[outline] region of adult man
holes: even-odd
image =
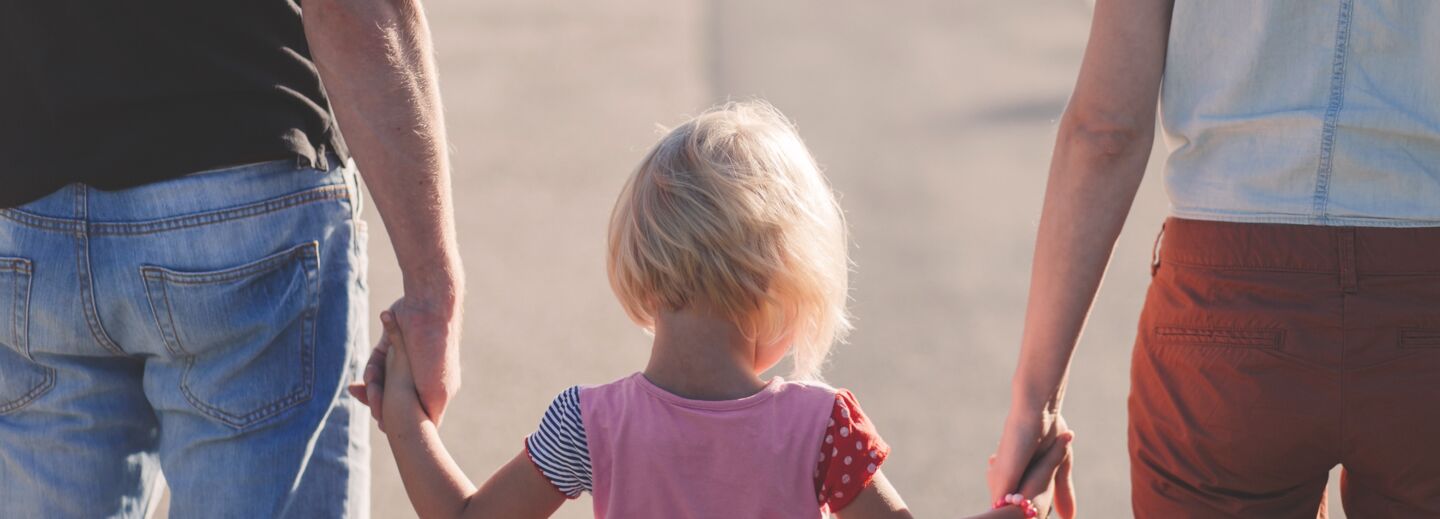
[[[260,0],[237,2],[89,2],[57,1],[0,3],[0,198],[0,502],[13,517],[142,517],[154,507],[160,471],[173,491],[171,513],[178,517],[353,517],[367,515],[367,428],[357,401],[343,390],[359,366],[355,345],[367,341],[364,234],[355,164],[362,168],[403,270],[405,295],[392,306],[415,340],[415,369],[426,408],[438,419],[458,384],[457,330],[464,283],[454,242],[445,140],[427,26],[417,0],[306,0]]]

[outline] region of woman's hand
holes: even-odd
[[[1028,498],[1039,512],[1037,518],[1047,518],[1053,505],[1061,517],[1069,518],[1074,516],[1074,505],[1071,493],[1071,462],[1073,458],[1072,444],[1074,436],[1073,432],[1065,431],[1058,434],[1048,448],[1042,452],[1028,470],[1019,486],[1018,493]],[[1070,500],[1067,505],[1064,500],[1067,496]]]
[[[1062,416],[1046,412],[1011,411],[997,453],[991,456],[987,476],[992,500],[1016,492],[1031,498],[1042,511],[1048,511],[1052,504],[1061,517],[1067,519],[1075,517],[1075,501],[1070,473],[1071,464],[1070,443],[1073,436]]]

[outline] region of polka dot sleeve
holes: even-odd
[[[841,389],[837,391],[833,409],[821,447],[822,451],[816,473],[815,484],[822,507],[828,507],[830,513],[838,512],[844,508],[870,483],[890,452],[890,448],[878,434],[873,424],[865,417],[853,395],[849,391]]]

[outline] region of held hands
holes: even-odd
[[[1018,511],[1028,517],[1047,518],[1052,506],[1057,504],[1055,500],[1058,487],[1070,481],[1070,470],[1073,453],[1071,446],[1074,436],[1073,432],[1066,431],[1059,434],[1046,450],[1040,453],[1024,475],[1024,479],[1019,484],[1016,494],[1003,496],[996,501],[996,507],[1017,506]],[[1026,509],[1011,503],[1028,499],[1035,515],[1028,515]],[[992,467],[997,459],[993,455],[990,460]],[[1070,511],[1073,513],[1073,502]]]
[[[377,381],[361,386],[352,386],[351,394],[368,394],[361,400],[370,406],[380,422],[381,431],[389,432],[382,417],[389,417],[393,426],[396,420],[406,423],[418,423],[429,419],[419,398],[410,360],[409,348],[392,312],[386,311],[380,315],[384,330],[381,340],[375,349],[382,364],[376,367],[382,371]]]
[[[991,457],[987,477],[992,500],[998,500],[1011,493],[1017,491],[1027,497],[1033,496],[1024,487],[1035,483],[1038,476],[1046,476],[1043,480],[1048,485],[1053,484],[1053,496],[1047,491],[1043,511],[1047,511],[1052,502],[1056,512],[1064,519],[1075,518],[1075,500],[1070,472],[1072,460],[1069,444],[1073,434],[1059,414],[1020,412],[1011,411],[997,453]],[[1048,461],[1057,449],[1064,451],[1063,459],[1056,465],[1047,467]],[[1040,499],[1032,497],[1038,508]]]
[[[458,344],[460,322],[458,300],[452,296],[428,297],[407,296],[396,301],[382,316],[389,314],[392,322],[384,326],[403,330],[408,339],[407,364],[420,400],[430,419],[439,425],[450,400],[460,385],[459,352]],[[383,426],[385,422],[383,414],[389,350],[393,343],[386,337],[374,348],[364,370],[362,382],[353,384],[348,388],[351,394],[371,409],[372,416]]]

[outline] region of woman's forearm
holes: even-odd
[[[1059,410],[1071,357],[1113,249],[1142,178],[1151,149],[1161,79],[1163,75],[1172,5],[1170,0],[1103,0],[1096,2],[1090,37],[1073,94],[1062,118],[1051,165],[1037,240],[1019,364],[1014,379],[1013,407],[1022,411]]]
[[[1073,349],[1077,341],[1142,178],[1153,138],[1152,134],[1129,130],[1087,128],[1068,113],[1058,136],[1037,236],[1018,370],[1013,380],[1016,405],[1029,411],[1058,410]]]

